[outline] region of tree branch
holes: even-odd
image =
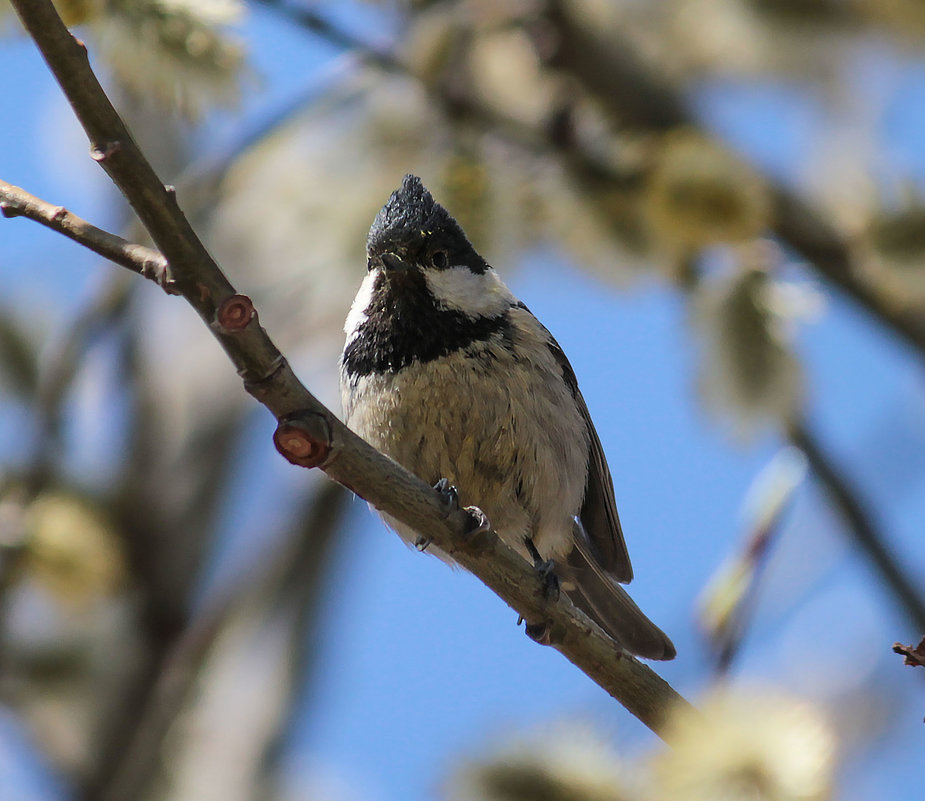
[[[431,97],[447,118],[456,123],[465,122],[491,133],[532,155],[549,156],[557,152],[564,152],[552,131],[530,125],[482,102],[476,97],[462,91],[457,81],[450,89],[446,81],[428,82],[402,59],[367,42],[338,26],[313,10],[281,0],[253,0],[269,8],[327,42],[355,56],[361,61],[384,71],[413,80]],[[638,168],[622,169],[591,154],[574,148],[568,148],[569,168],[580,178],[603,183],[608,190],[633,191],[639,189],[641,176]]]
[[[478,577],[530,623],[543,629],[545,639],[653,730],[659,731],[672,707],[685,702],[658,674],[628,655],[563,595],[555,602],[547,601],[537,572],[493,533],[471,536],[471,517],[463,510],[446,509],[442,497],[428,485],[374,449],[348,429],[301,384],[259,323],[250,301],[238,294],[211,258],[178,207],[173,193],[164,188],[133,140],[91,71],[84,47],[68,33],[49,0],[12,0],[14,6],[51,68],[91,140],[91,155],[101,163],[128,199],[170,265],[177,290],[202,316],[242,376],[246,389],[282,422],[277,432],[277,445],[299,464],[320,466],[331,477],[385,512],[422,533]],[[301,432],[304,442],[321,444],[317,459],[298,459],[299,437],[292,434]]]
[[[867,556],[903,607],[909,617],[920,631],[925,631],[925,602],[919,594],[914,584],[904,572],[877,530],[870,516],[856,497],[856,493],[847,480],[830,461],[813,435],[803,423],[792,423],[788,429],[790,441],[804,453],[814,473],[823,486],[831,501],[841,515],[855,543]]]
[[[62,206],[56,206],[32,195],[21,188],[0,179],[0,212],[7,218],[22,216],[37,222],[68,237],[101,256],[131,271],[156,282],[169,293],[175,294],[167,261],[162,254],[150,248],[133,243],[97,227],[75,215]]]
[[[548,0],[545,20],[554,30],[555,47],[547,57],[549,65],[573,75],[622,125],[658,131],[684,126],[704,129],[677,90],[643,62],[629,41],[615,39],[610,32],[605,42],[592,30],[576,18],[563,0]],[[774,206],[773,231],[779,239],[803,257],[818,273],[888,327],[914,349],[920,358],[925,357],[925,314],[895,309],[857,277],[856,257],[850,244],[822,215],[788,189],[766,175],[762,177],[770,192]]]

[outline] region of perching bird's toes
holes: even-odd
[[[439,493],[447,511],[447,515],[451,514],[459,509],[459,498],[457,488],[453,485],[445,478],[441,478],[433,485],[433,489]]]
[[[484,512],[476,506],[468,506],[463,509],[467,516],[465,534],[469,536],[473,536],[491,531],[491,524]],[[458,489],[445,478],[441,478],[432,487],[440,494],[448,516],[460,510]],[[420,548],[417,541],[415,545],[420,550],[424,550],[429,542],[429,540]]]
[[[479,507],[475,506],[467,506],[464,511],[468,514],[468,519],[466,533],[469,536],[475,536],[479,534],[486,533],[491,530],[491,525],[489,519]]]
[[[544,599],[548,602],[555,603],[559,600],[560,592],[560,581],[555,569],[555,564],[553,560],[547,560],[536,565],[536,569],[542,582],[542,591]]]
[[[533,560],[535,568],[541,580],[543,588],[542,593],[545,600],[554,603],[558,601],[560,593],[560,581],[555,569],[555,564],[553,560],[544,560],[530,537],[525,537],[524,542]]]
[[[552,643],[551,633],[552,627],[548,622],[540,622],[542,623],[525,624],[525,631],[526,635],[539,644],[548,645]]]

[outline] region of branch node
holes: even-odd
[[[247,373],[241,373],[245,388],[249,393],[260,399],[266,387],[272,384],[277,377],[286,371],[288,367],[288,363],[282,354],[277,354],[271,364],[269,369],[263,374],[256,378],[249,378]]]
[[[21,208],[16,204],[5,201],[0,201],[0,212],[5,218],[9,218],[11,219],[22,215],[23,213]]]
[[[168,264],[162,257],[158,259],[154,258],[147,258],[143,261],[140,274],[145,278],[154,282],[168,295],[180,295],[182,294],[177,287],[176,281],[172,278]]]
[[[245,329],[256,317],[256,311],[252,301],[248,296],[235,293],[222,302],[216,312],[214,323],[224,333],[236,332]]]
[[[122,146],[120,141],[116,140],[112,140],[105,142],[102,146],[96,145],[92,145],[90,154],[92,159],[99,163],[104,163],[120,151]]]
[[[325,415],[308,410],[288,415],[280,419],[273,437],[274,444],[281,455],[294,465],[310,468],[317,467],[324,467],[332,448],[330,427]]]

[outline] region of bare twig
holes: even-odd
[[[904,656],[904,665],[916,667],[925,667],[925,638],[924,636],[917,646],[903,644],[898,642],[894,643],[892,650],[895,653]]]
[[[75,215],[62,206],[56,206],[39,199],[22,189],[0,179],[0,213],[9,218],[22,216],[37,222],[68,237],[107,259],[121,266],[156,282],[169,293],[175,294],[169,275],[169,267],[163,255],[153,249],[133,243],[97,227]]]
[[[910,618],[919,630],[925,630],[925,603],[910,579],[905,573],[877,530],[869,514],[864,508],[847,478],[838,471],[810,431],[801,423],[794,423],[789,428],[789,438],[806,456],[811,468],[842,517],[855,543],[867,556]]]
[[[127,197],[159,248],[170,262],[177,289],[202,316],[242,376],[246,389],[282,421],[279,430],[311,432],[315,442],[322,443],[321,461],[299,458],[298,436],[280,436],[277,441],[294,462],[320,465],[329,476],[415,530],[426,532],[432,542],[481,579],[527,621],[541,626],[548,641],[648,726],[658,732],[673,706],[684,703],[682,698],[651,669],[624,653],[605,633],[570,603],[564,594],[555,602],[548,601],[536,571],[492,533],[470,537],[471,521],[466,511],[447,509],[439,493],[361,440],[305,389],[258,322],[250,301],[238,294],[203,247],[176,204],[173,193],[167,192],[134,142],[91,71],[84,48],[68,33],[49,0],[13,0],[13,5],[47,61],[91,139],[93,153]]]

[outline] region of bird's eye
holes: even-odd
[[[446,269],[448,265],[448,257],[446,252],[442,250],[437,250],[431,256],[431,262],[434,268],[439,270]]]

